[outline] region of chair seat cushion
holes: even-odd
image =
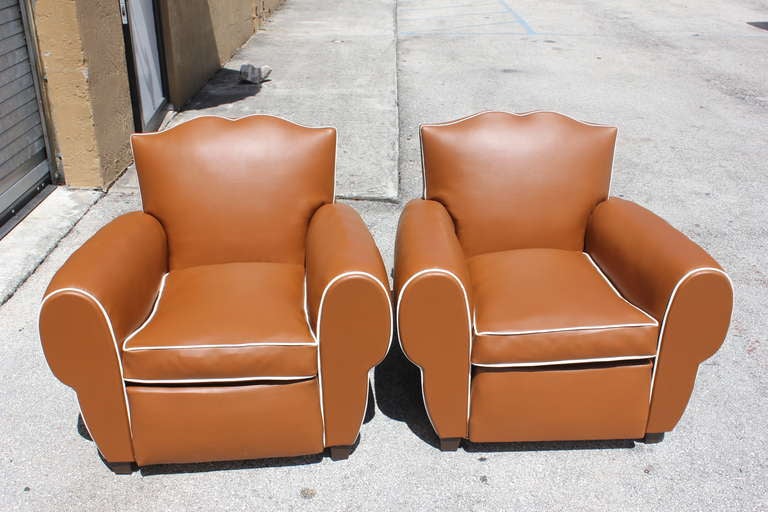
[[[640,359],[654,357],[658,335],[658,321],[624,299],[586,253],[554,249],[523,249],[485,254],[468,259],[473,291],[475,337],[471,357],[473,364],[492,366],[519,366],[612,360]]]
[[[203,382],[265,380],[284,380],[317,376],[317,347],[307,322],[304,306],[304,269],[302,265],[271,263],[230,263],[173,270],[166,276],[154,309],[145,323],[124,341],[122,353],[125,380],[140,382]]]

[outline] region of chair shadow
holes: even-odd
[[[557,441],[535,442],[515,442],[493,443],[474,443],[465,439],[462,443],[462,447],[466,452],[473,453],[523,452],[542,451],[568,451],[591,450],[620,449],[632,449],[635,445],[635,441],[631,440],[605,440],[583,441]]]
[[[79,435],[86,440],[92,442],[93,440],[86,426],[81,414],[78,412],[77,423],[76,428]]]
[[[373,387],[369,381],[368,390],[367,405],[363,421],[363,424],[367,424],[369,422],[375,417],[376,403],[375,396],[373,391]],[[362,436],[362,432],[361,432],[358,437]]]
[[[149,465],[140,467],[139,471],[143,477],[161,475],[203,473],[211,472],[266,468],[301,466],[320,463],[325,456],[325,452],[317,454],[293,457],[283,457],[247,460],[172,464]]]
[[[435,433],[426,412],[421,391],[421,378],[419,368],[407,360],[401,349],[397,339],[395,339],[384,361],[378,365],[374,371],[375,393],[379,410],[388,417],[397,421],[405,422],[411,431],[421,440],[434,447],[439,447],[439,438]]]
[[[247,460],[225,461],[173,464],[164,464],[141,466],[139,470],[142,476],[148,476],[191,473],[199,473],[251,469],[284,467],[301,466],[320,463],[328,454],[328,448],[321,453],[308,455],[289,457],[279,457]],[[350,457],[354,455],[360,443],[361,435],[360,434],[352,446]],[[373,401],[369,394],[369,405],[366,411],[365,418],[369,417],[369,411],[374,408]],[[373,418],[373,412],[368,419],[364,419],[364,423]],[[336,461],[340,464],[345,461]]]
[[[241,81],[239,71],[226,68],[220,68],[201,90],[196,93],[184,106],[184,110],[199,110],[235,102],[252,96],[258,93],[261,89],[261,85]]]

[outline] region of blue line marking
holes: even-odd
[[[399,35],[436,35],[445,32],[449,32],[458,35],[463,35],[468,33],[461,29],[474,28],[483,28],[498,25],[519,25],[524,32],[518,35],[525,35],[532,36],[538,34],[525,19],[511,7],[507,0],[491,0],[497,5],[501,7],[501,11],[497,14],[506,14],[514,18],[508,21],[473,24],[468,24],[451,27],[444,27],[422,30],[399,31]],[[439,19],[452,18],[457,15],[426,15],[428,16],[406,17],[398,17],[398,21],[404,23],[429,21]],[[399,8],[399,11],[407,10],[411,11],[420,10],[435,10],[439,11],[451,8],[470,6],[477,7],[477,4],[453,4],[449,5],[424,6],[408,9]],[[465,13],[466,18],[479,15],[490,16],[495,13],[481,11]],[[497,31],[496,34],[503,35],[512,35],[517,33],[507,33],[499,34]],[[482,31],[475,34],[478,35],[483,35]]]
[[[454,19],[460,16],[466,17],[483,16],[488,16],[501,14],[504,15],[509,13],[505,11],[494,11],[492,12],[482,12],[462,13],[459,15],[455,14],[447,15],[432,16],[414,17],[406,17],[398,18],[398,22],[417,21],[431,20],[442,19]]]
[[[441,32],[412,32],[407,31],[403,32],[399,32],[397,36],[404,37],[425,36],[448,37],[446,38],[459,37],[472,37],[495,36],[504,36],[529,37],[529,34],[522,32]],[[545,33],[536,33],[536,36],[549,35]],[[768,36],[762,36],[767,39],[768,39]]]
[[[535,35],[536,31],[528,24],[528,22],[513,9],[506,0],[498,0],[499,4],[516,19],[516,20],[524,29],[528,35]]]
[[[423,35],[445,33],[449,35],[457,33],[458,29],[479,28],[504,25],[518,25],[517,21],[502,21],[500,22],[495,22],[476,24],[463,25],[446,28],[440,28],[425,30],[400,32],[400,34],[414,35],[415,34],[425,34]],[[530,35],[529,33],[519,32],[518,35]],[[479,32],[475,35],[483,35],[483,32]]]
[[[431,6],[407,7],[399,7],[403,4],[403,0],[398,1],[398,8],[400,11],[431,10],[440,10],[456,8],[471,7],[477,7],[484,4],[489,4],[496,2],[493,0],[483,2],[479,5],[476,3],[452,4],[439,5]]]

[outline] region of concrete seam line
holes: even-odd
[[[393,0],[393,34],[394,56],[394,85],[395,101],[396,125],[396,131],[394,145],[397,184],[395,202],[398,203],[402,200],[402,172],[400,162],[400,146],[401,124],[401,118],[399,104],[400,95],[399,84],[399,34],[398,11],[398,0]]]
[[[7,294],[0,299],[0,307],[4,305],[28,280],[37,270],[59,246],[63,240],[67,237],[90,211],[98,203],[105,197],[105,193],[103,191],[99,191],[99,195],[95,201],[88,206],[80,216],[72,225],[68,230],[61,235],[53,246],[42,255],[29,271],[25,273],[19,281],[13,288],[9,290]]]

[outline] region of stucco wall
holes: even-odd
[[[122,28],[117,0],[36,0],[33,8],[42,67],[53,133],[60,159],[58,164],[69,186],[106,188],[131,161],[129,138],[134,126]],[[283,0],[158,0],[162,16],[170,101],[178,108],[183,106],[253,33],[260,23],[260,19],[269,15]]]
[[[88,80],[88,71],[77,19],[77,7],[74,0],[38,0],[34,7],[40,56],[46,79],[45,83],[49,100],[49,111],[53,126],[49,127],[55,134],[58,150],[61,156],[60,164],[67,182],[76,186],[98,186],[102,183],[100,162],[98,156]]]
[[[40,55],[45,77],[45,85],[49,103],[50,117],[60,159],[59,165],[67,184],[76,187],[105,187],[129,164],[131,158],[128,139],[133,127],[132,114],[120,17],[113,0],[36,0],[34,11]]]
[[[257,28],[262,24],[265,19],[269,17],[270,14],[285,0],[254,0],[254,15],[256,20]]]
[[[88,71],[88,78],[98,152],[101,165],[103,185],[111,183],[123,169],[129,165],[132,159],[129,138],[134,129],[133,114],[127,70],[121,17],[114,0],[77,0],[79,22]]]
[[[169,94],[171,103],[178,108],[182,107],[254,32],[260,23],[260,19],[268,16],[283,0],[229,0],[225,2],[208,0],[160,0],[168,71]]]

